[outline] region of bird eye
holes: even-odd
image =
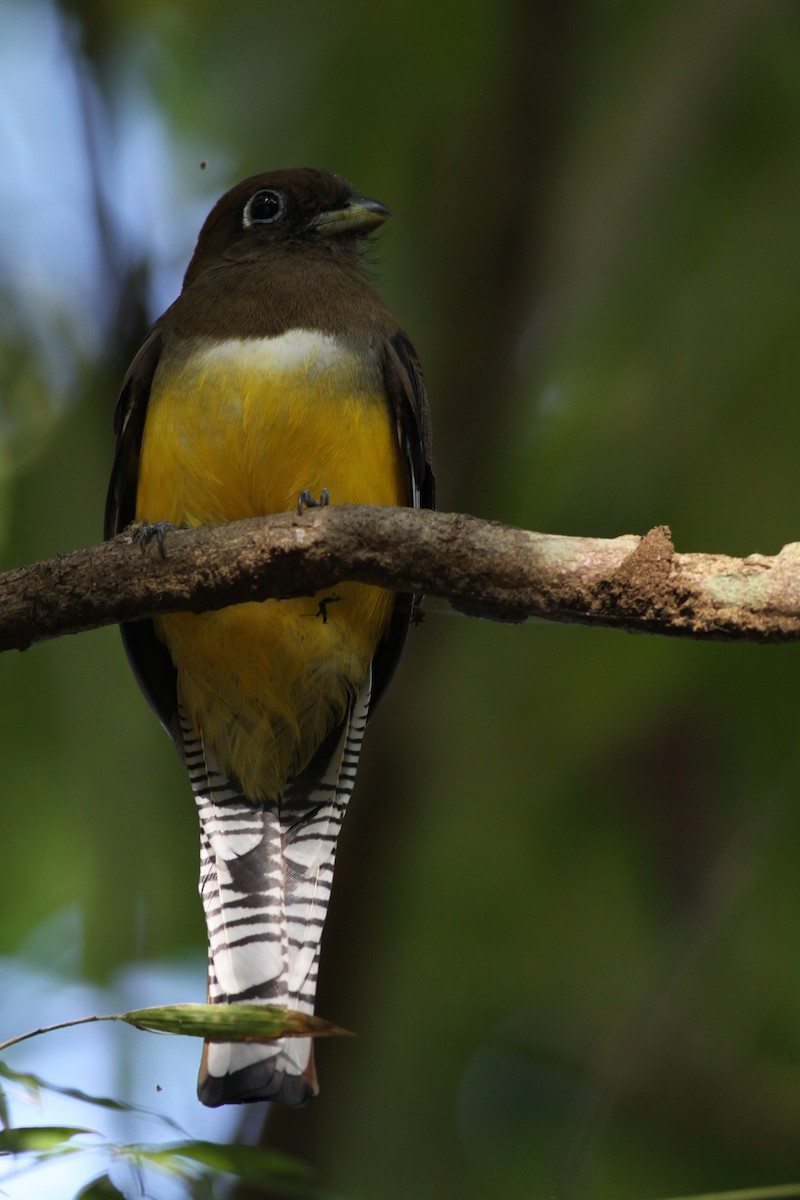
[[[258,224],[270,223],[280,218],[284,211],[285,203],[282,193],[271,189],[264,189],[257,192],[248,200],[243,212],[243,223],[245,228]]]

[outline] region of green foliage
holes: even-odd
[[[13,1154],[32,1153],[38,1155],[45,1154],[53,1150],[62,1148],[74,1138],[86,1134],[93,1134],[92,1130],[81,1128],[36,1126],[11,1128],[0,1131],[0,1154]]]
[[[800,1185],[791,1185],[772,1188],[759,1188],[720,1193],[708,1193],[702,1196],[674,1198],[674,1200],[797,1200],[800,1196]]]
[[[0,1160],[7,1155],[13,1157],[14,1169],[3,1176],[4,1182],[60,1157],[103,1153],[110,1163],[128,1165],[141,1179],[147,1170],[170,1175],[185,1182],[192,1195],[213,1197],[212,1180],[218,1175],[228,1176],[266,1188],[278,1188],[287,1193],[313,1197],[320,1194],[312,1183],[310,1169],[300,1161],[279,1152],[246,1145],[219,1145],[207,1141],[186,1139],[156,1146],[112,1141],[85,1127],[38,1126],[0,1129]],[[106,1097],[91,1096],[71,1089],[56,1088],[35,1075],[15,1073],[0,1063],[3,1075],[25,1085],[33,1096],[39,1098],[47,1091],[69,1096],[87,1105],[155,1117],[165,1125],[172,1124],[159,1116]],[[125,1195],[106,1174],[94,1179],[77,1193],[75,1200],[98,1200]]]
[[[77,1193],[75,1200],[116,1200],[120,1197],[124,1198],[124,1194],[118,1190],[107,1174],[94,1179]]]

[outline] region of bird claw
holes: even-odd
[[[166,558],[165,547],[166,534],[180,528],[171,522],[161,521],[150,523],[143,520],[136,534],[136,539],[144,552],[147,546],[154,538],[157,542],[161,559]]]
[[[328,488],[321,488],[318,501],[313,495],[309,488],[305,488],[298,497],[297,508],[298,515],[302,515],[305,508],[327,507],[330,502],[330,496]]]

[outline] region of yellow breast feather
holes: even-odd
[[[328,335],[296,329],[280,338],[231,340],[166,358],[154,378],[142,445],[137,498],[137,519],[192,525],[212,524],[292,509],[306,487],[315,495],[327,487],[332,503],[406,504],[403,470],[393,420],[378,373],[366,371],[361,358]],[[364,678],[391,613],[392,593],[366,585],[344,584],[312,598],[244,604],[207,614],[177,614],[157,619],[155,625],[177,668],[182,701],[209,748],[252,800],[277,799],[337,721]]]

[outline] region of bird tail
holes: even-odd
[[[180,711],[184,752],[198,808],[201,830],[200,890],[208,929],[208,1002],[213,1003],[261,1003],[311,1014],[314,1009],[321,936],[330,896],[337,839],[353,785],[369,708],[371,685],[369,678],[351,705],[345,719],[277,804],[259,805],[247,800],[238,784],[225,776],[184,712]],[[292,1037],[265,1043],[205,1043],[198,1082],[198,1097],[207,1106],[265,1100],[300,1107],[318,1094],[312,1038]]]

